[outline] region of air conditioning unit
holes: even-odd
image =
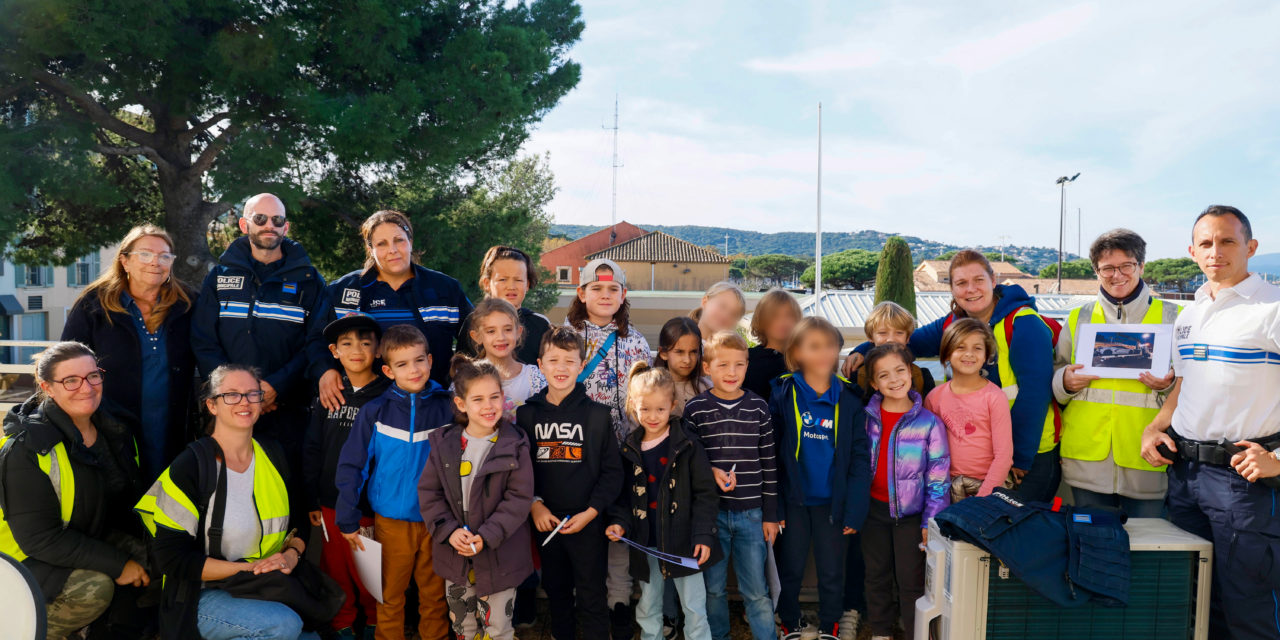
[[[929,524],[925,595],[916,602],[915,640],[1021,640],[1025,639],[1156,640],[1207,640],[1213,543],[1182,530],[1163,519],[1130,519],[1125,526],[1130,539],[1131,577],[1128,607],[1106,607],[1090,603],[1081,607],[1064,608],[1037,594],[986,551],[967,542],[949,540],[940,534],[935,521]]]

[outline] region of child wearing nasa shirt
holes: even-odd
[[[548,595],[552,635],[556,640],[573,640],[576,636],[575,623],[580,620],[583,638],[609,638],[610,614],[606,600],[607,540],[603,534],[605,508],[612,504],[621,489],[622,468],[609,407],[591,400],[577,377],[585,357],[585,340],[570,327],[556,327],[545,332],[540,347],[539,367],[548,384],[546,389],[532,396],[516,411],[516,422],[532,443],[535,498],[531,510],[537,544],[541,555],[543,588]]]

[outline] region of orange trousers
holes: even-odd
[[[444,580],[435,574],[432,567],[432,541],[424,523],[403,521],[375,515],[374,526],[374,539],[382,545],[383,600],[377,607],[377,626],[375,636],[377,640],[405,640],[404,621],[405,593],[412,579],[418,585],[419,615],[418,635],[421,640],[450,640],[450,630]]]

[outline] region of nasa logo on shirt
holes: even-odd
[[[216,290],[239,290],[243,288],[245,277],[243,276],[217,276],[216,283]]]
[[[343,305],[354,306],[358,307],[360,302],[360,292],[358,289],[344,288],[342,295],[341,302]]]

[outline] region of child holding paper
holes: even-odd
[[[446,581],[446,600],[454,634],[458,638],[487,638],[493,640],[514,640],[512,617],[517,586],[533,572],[528,516],[533,498],[533,475],[527,438],[505,418],[501,373],[489,362],[454,356],[450,372],[454,384],[456,416],[453,423],[429,432],[430,452],[418,486],[421,515],[433,540],[442,541],[431,558],[434,571]]]
[[[516,410],[517,424],[530,440],[533,448],[534,498],[531,513],[542,562],[542,583],[548,597],[552,636],[556,640],[575,640],[575,622],[580,621],[584,637],[606,639],[610,633],[610,618],[606,599],[607,541],[603,534],[607,508],[613,504],[622,486],[622,466],[611,425],[609,408],[588,398],[583,384],[576,381],[585,357],[585,343],[581,335],[569,327],[555,327],[544,333],[538,364],[549,385]]]
[[[670,416],[674,400],[674,382],[669,371],[641,362],[632,366],[627,397],[628,414],[641,426],[630,433],[621,448],[624,465],[624,489],[610,513],[611,525],[604,531],[610,540],[618,541],[625,537],[642,546],[654,548],[661,553],[694,558],[697,569],[661,559],[633,547],[630,552],[631,575],[642,583],[636,618],[643,640],[661,640],[662,632],[663,577],[672,577],[685,615],[684,634],[685,640],[711,640],[706,611],[706,588],[699,568],[721,560],[715,529],[719,500],[711,468],[701,444],[686,434],[681,419]]]

